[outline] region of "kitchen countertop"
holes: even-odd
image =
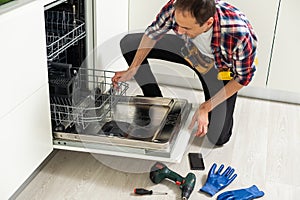
[[[33,2],[38,2],[42,4],[43,6],[53,2],[57,0],[15,0],[10,2],[9,2],[0,6],[0,17],[8,13],[21,7]]]
[[[0,17],[5,14],[10,12],[23,6],[36,0],[15,0],[10,2],[9,2],[0,6]]]

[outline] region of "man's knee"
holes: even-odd
[[[126,48],[127,50],[127,52],[132,51],[138,50],[137,49],[143,35],[142,33],[136,33],[132,34],[128,34],[123,37],[120,42],[120,46],[123,53]]]
[[[228,133],[224,136],[220,135],[220,136],[211,135],[207,135],[208,140],[213,144],[217,146],[221,146],[227,143],[228,141],[229,143],[230,138],[232,133],[230,133],[232,132]]]
[[[222,132],[220,133],[212,132],[207,134],[208,140],[213,144],[217,146],[221,146],[229,142],[230,138],[232,134],[233,123],[233,119],[232,119],[228,126],[224,126]]]

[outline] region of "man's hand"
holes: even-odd
[[[201,104],[194,114],[192,121],[189,126],[189,130],[190,128],[191,130],[197,121],[197,127],[198,125],[197,132],[194,134],[197,136],[203,136],[207,133],[209,121],[208,118],[208,114],[209,112],[204,103],[202,104]]]
[[[125,82],[131,79],[132,79],[132,78],[136,73],[137,69],[132,67],[124,71],[122,71],[116,72],[114,76],[112,77],[112,81],[114,88],[117,88],[118,86],[118,82]]]
[[[114,77],[112,77],[112,81],[114,88],[117,88],[118,86],[118,82],[125,82],[133,78],[133,77],[136,73],[139,67],[140,66],[156,43],[156,40],[153,40],[146,35],[144,34],[136,53],[134,58],[128,69],[124,71],[120,71],[115,73]]]

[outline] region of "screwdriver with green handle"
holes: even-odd
[[[135,188],[134,190],[134,194],[141,195],[167,195],[167,193],[163,192],[153,192],[152,190],[148,190],[143,188]]]

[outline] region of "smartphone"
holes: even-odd
[[[204,170],[205,168],[203,158],[201,153],[190,153],[188,154],[190,166],[191,170]]]

